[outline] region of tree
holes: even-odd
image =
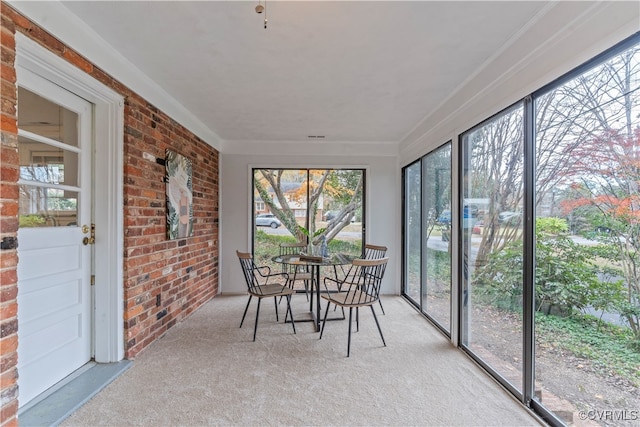
[[[468,151],[463,178],[463,198],[487,198],[489,202],[488,210],[482,215],[484,224],[475,264],[478,267],[484,266],[490,254],[503,248],[511,242],[518,240],[523,234],[518,222],[505,226],[498,221],[499,212],[518,210],[522,204],[523,190],[523,108],[519,106],[502,114],[470,134],[467,140]]]
[[[564,94],[567,104],[578,108],[578,114],[572,125],[580,131],[579,144],[563,147],[563,155],[573,159],[569,167],[564,167],[561,178],[570,195],[561,204],[564,214],[569,215],[582,211],[595,224],[609,231],[598,238],[612,247],[612,259],[621,267],[627,290],[627,318],[637,337],[640,337],[639,305],[640,291],[640,125],[638,121],[640,102],[640,46],[636,45],[565,85]]]
[[[566,173],[566,177],[573,180],[574,198],[563,201],[561,207],[567,214],[589,206],[600,214],[596,221],[609,232],[599,235],[599,239],[614,249],[614,259],[620,267],[628,289],[627,301],[630,308],[637,307],[640,301],[640,127],[638,125],[630,137],[618,131],[608,130],[601,135],[585,142],[573,152],[580,159],[572,170]],[[627,318],[635,334],[640,337],[640,320],[634,310],[628,309]]]
[[[324,236],[329,243],[343,228],[350,224],[357,210],[361,210],[362,206],[362,195],[363,175],[362,171],[349,171],[332,171],[325,187],[325,193],[330,196],[337,205],[341,207],[339,211],[334,218],[329,221],[325,229],[314,242],[315,243]]]
[[[350,224],[356,210],[361,209],[363,174],[361,170],[307,170],[259,169],[254,177],[254,185],[261,198],[273,213],[299,242],[306,243],[307,235],[313,238],[313,244],[317,244],[324,238],[329,242],[346,226]],[[332,202],[335,206],[340,206],[340,210],[324,229],[318,230],[316,226],[316,215],[321,197],[325,198],[324,203]],[[309,226],[301,228],[296,220],[295,213],[291,206],[292,202],[305,206],[308,213]]]

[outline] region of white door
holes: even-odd
[[[26,70],[20,76],[18,96],[18,142],[20,162],[19,201],[20,227],[18,233],[18,368],[19,401],[22,406],[89,361],[92,356],[91,240],[92,138],[92,106],[89,102]]]

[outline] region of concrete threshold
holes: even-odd
[[[18,422],[20,426],[37,427],[57,426],[59,424],[131,366],[131,361],[125,360],[120,362],[110,363],[99,363],[91,362],[79,369],[20,409],[18,416]]]

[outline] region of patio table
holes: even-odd
[[[301,319],[295,319],[295,322],[300,322],[311,321],[315,323],[316,332],[320,332],[320,321],[321,317],[320,296],[321,291],[320,280],[320,273],[321,267],[333,267],[337,279],[337,267],[350,264],[355,257],[343,254],[335,254],[328,257],[313,256],[309,256],[302,254],[291,254],[289,255],[281,255],[273,257],[272,261],[278,263],[296,266],[305,266],[311,271],[312,283],[312,288],[309,311],[311,318]],[[344,317],[328,319],[326,320],[343,320]],[[315,305],[314,302],[314,292],[315,294]],[[294,272],[294,282],[296,276]]]

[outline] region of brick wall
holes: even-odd
[[[217,293],[218,216],[218,159],[217,152],[182,128],[167,116],[136,96],[128,96],[125,107],[125,305],[127,356],[132,357],[176,323]],[[193,175],[194,238],[166,240],[166,217],[164,167],[143,157],[145,153],[157,158],[164,158],[166,147],[192,160]],[[159,320],[165,309],[167,314]],[[156,306],[159,294],[160,305]]]
[[[0,421],[2,426],[17,426],[18,393],[17,380],[17,348],[18,344],[17,327],[17,253],[16,249],[18,221],[18,189],[17,185],[18,171],[16,98],[17,95],[16,80],[14,65],[15,57],[14,23],[5,17],[5,7],[2,3],[1,15],[2,23],[0,35],[0,87],[1,91],[0,114],[0,241],[0,386]]]
[[[17,357],[17,285],[16,268],[18,260],[16,246],[18,195],[16,182],[18,175],[16,97],[15,56],[15,32],[21,32],[116,91],[125,97],[124,174],[124,252],[125,356],[131,359],[169,329],[214,296],[218,290],[218,152],[179,124],[43,30],[2,2],[1,7],[2,24],[1,41],[1,89],[0,226],[0,236],[3,245],[0,251],[0,379],[1,427],[17,425]],[[166,239],[165,167],[145,158],[145,154],[164,159],[167,147],[189,158],[193,165],[194,237],[170,241]]]

